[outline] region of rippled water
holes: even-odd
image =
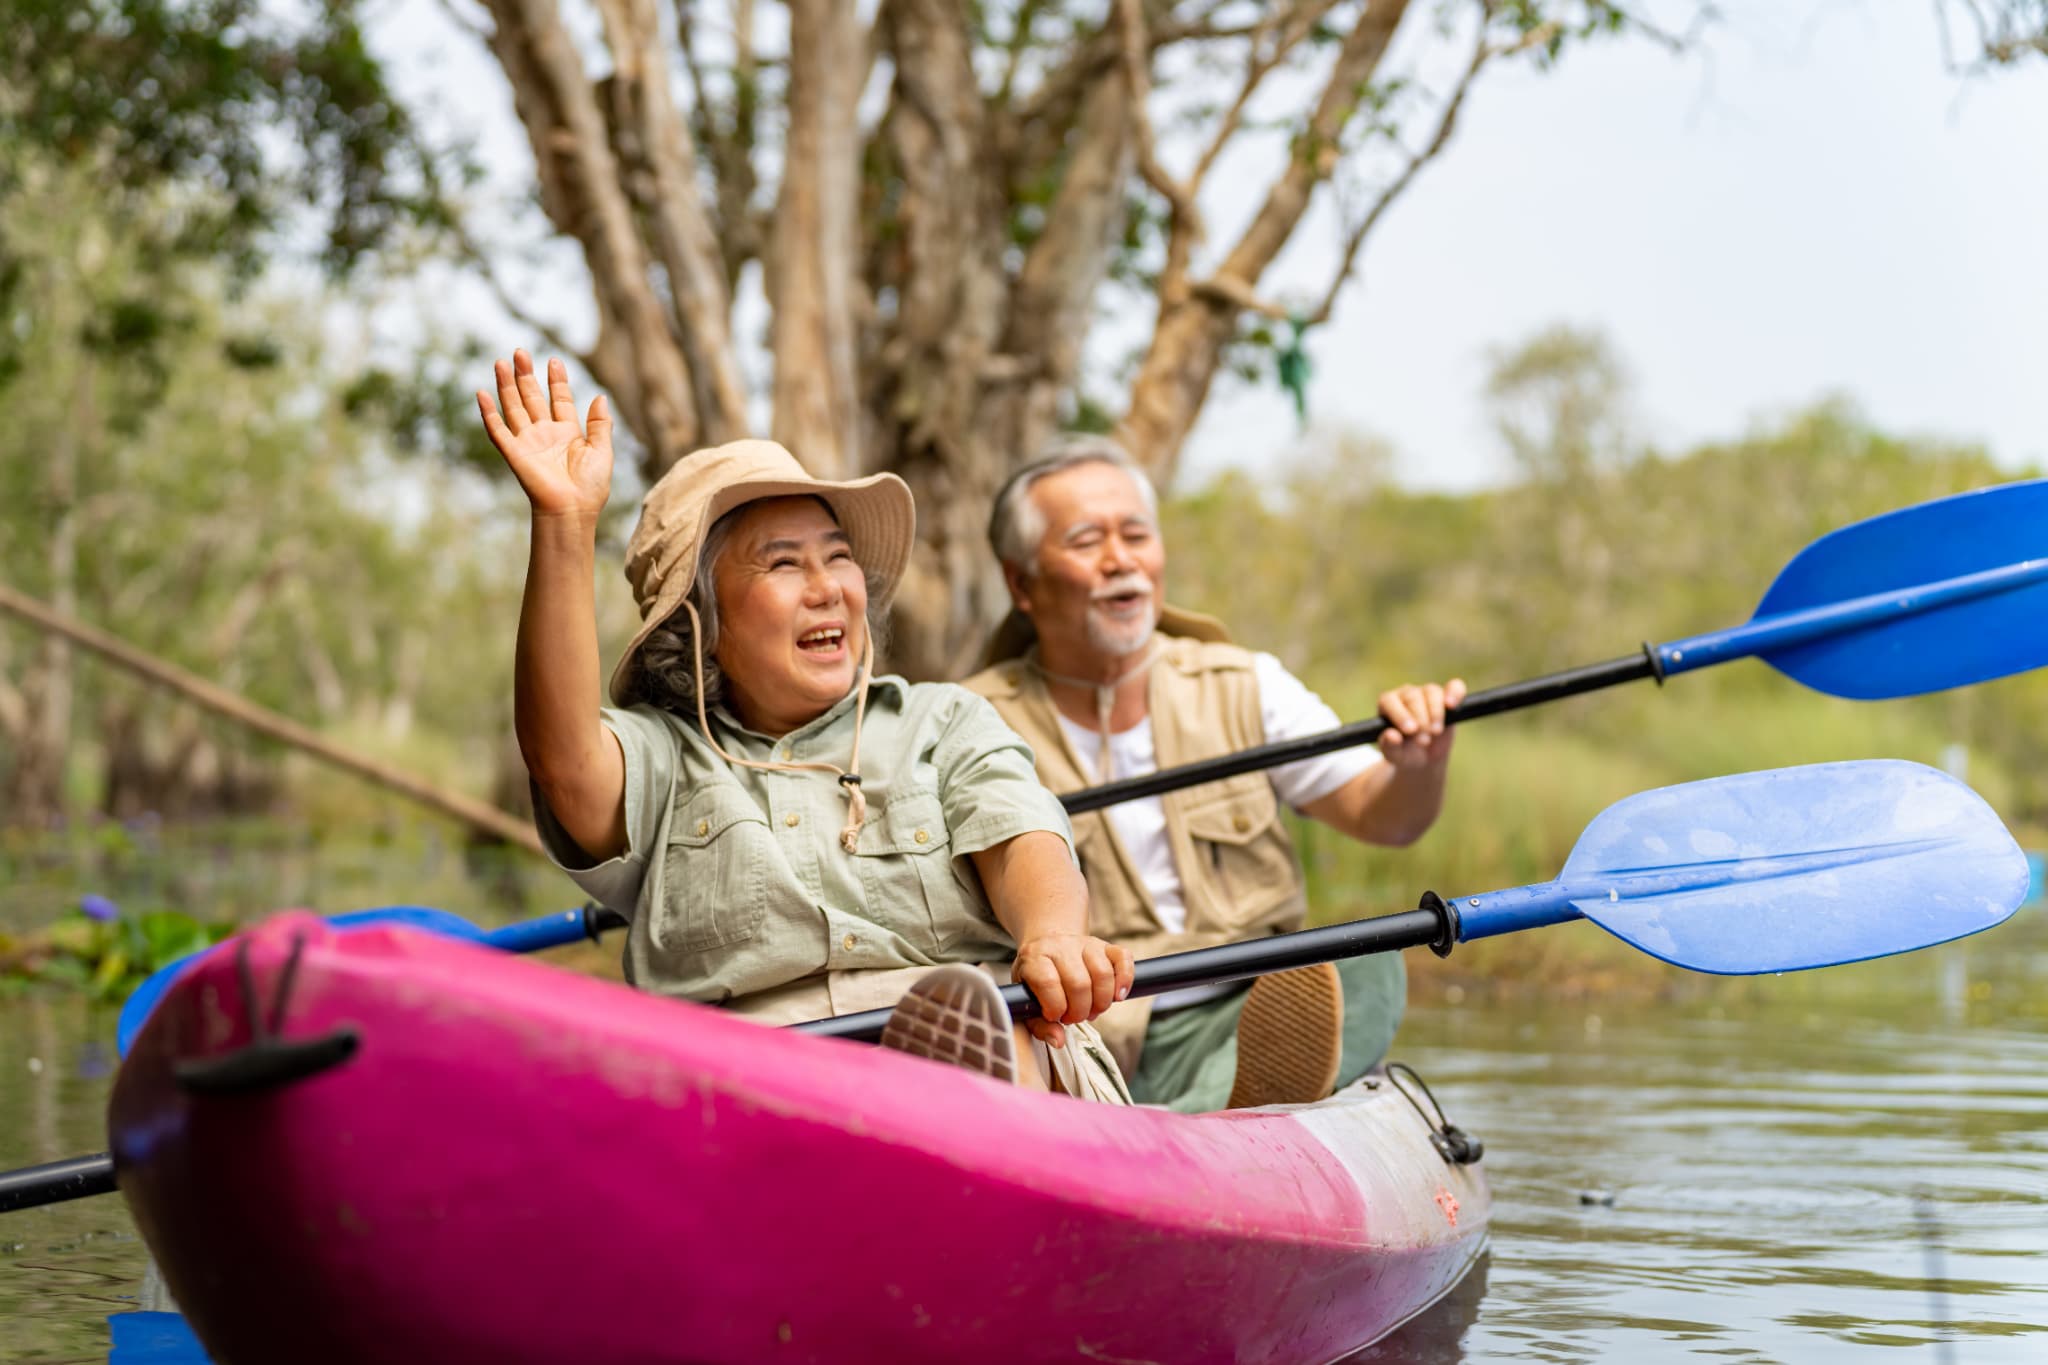
[[[1655,1360],[2020,1362],[2048,1359],[2048,913],[2037,906],[1992,935],[1905,959],[1779,979],[1710,985],[1681,1005],[1612,1008],[1479,1001],[1415,1009],[1395,1051],[1427,1076],[1453,1119],[1484,1138],[1497,1202],[1489,1261],[1451,1298],[1360,1361]],[[107,1360],[107,1315],[131,1307],[145,1258],[117,1198],[0,1217],[0,1360],[27,1362]],[[74,1001],[0,1000],[0,1167],[98,1149],[112,1017]]]

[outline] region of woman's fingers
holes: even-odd
[[[1115,975],[1115,999],[1121,1001],[1127,997],[1134,984],[1134,960],[1127,948],[1117,944],[1109,944],[1108,949]]]
[[[530,423],[527,417],[523,401],[519,395],[512,363],[499,359],[494,364],[494,373],[498,394],[498,405],[502,412],[504,425],[515,436],[524,430]]]
[[[1026,1027],[1033,1037],[1053,1048],[1063,1048],[1066,1043],[1066,1034],[1063,1025],[1053,1021],[1041,1018],[1034,1018],[1027,1022]]]
[[[1056,1017],[1067,1023],[1081,1023],[1093,1017],[1093,981],[1078,946],[1074,945],[1059,955],[1057,965],[1066,998],[1066,1009]]]
[[[547,405],[529,353],[522,349],[515,351],[513,368],[517,391],[526,416],[531,423],[546,420],[548,413]]]
[[[560,359],[551,359],[548,363],[548,392],[551,416],[555,421],[573,423],[576,419],[575,406],[565,365]]]
[[[1068,1003],[1060,971],[1055,963],[1047,956],[1038,955],[1018,965],[1018,977],[1032,992],[1039,1004],[1043,1019],[1060,1020],[1067,1014]]]
[[[489,438],[502,455],[506,455],[515,438],[499,414],[498,407],[484,390],[478,390],[475,395],[478,401],[483,423]]]
[[[1116,1000],[1117,980],[1107,944],[1098,939],[1091,939],[1083,948],[1083,961],[1091,979],[1090,1010],[1086,1018],[1091,1020],[1098,1016]]]

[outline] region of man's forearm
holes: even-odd
[[[1303,808],[1311,817],[1363,842],[1395,847],[1410,845],[1429,829],[1441,812],[1449,763],[1432,763],[1405,769],[1386,762],[1376,764],[1347,785]]]

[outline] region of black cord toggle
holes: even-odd
[[[1427,1085],[1412,1068],[1403,1063],[1391,1062],[1385,1066],[1391,1084],[1408,1100],[1429,1127],[1431,1144],[1448,1164],[1463,1166],[1479,1163],[1483,1156],[1485,1144],[1449,1121]],[[1427,1111],[1407,1085],[1401,1083],[1401,1076],[1413,1082],[1430,1104]]]

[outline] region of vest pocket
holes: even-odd
[[[1293,895],[1299,879],[1290,843],[1280,825],[1278,804],[1264,775],[1254,773],[1252,782],[1234,778],[1222,793],[1187,810],[1184,825],[1216,894],[1204,899],[1215,923],[1197,924],[1191,912],[1190,927],[1235,930],[1256,922]],[[1188,895],[1192,912],[1196,897]]]
[[[864,916],[929,954],[936,954],[968,927],[962,915],[966,896],[955,887],[949,836],[942,806],[934,788],[915,787],[887,794],[878,813],[872,806],[855,848],[865,899]]]
[[[697,951],[745,941],[759,934],[764,911],[763,865],[774,853],[767,820],[757,805],[742,791],[721,786],[697,792],[673,816],[669,834],[660,911],[655,937],[661,947],[680,952]]]

